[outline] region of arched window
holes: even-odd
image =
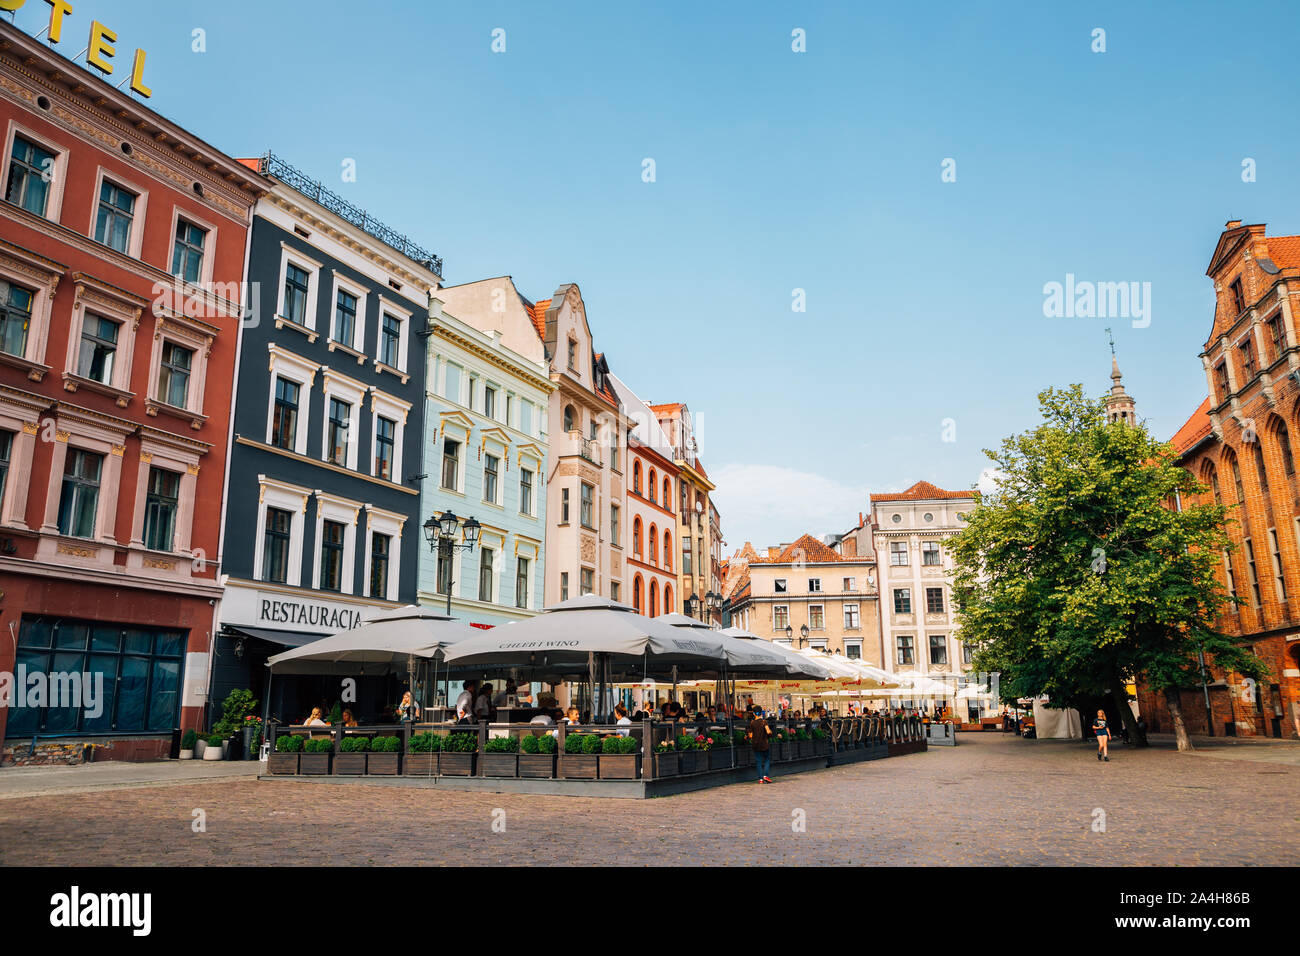
[[[658,564],[658,530],[656,524],[651,524],[649,531],[649,563],[654,564]]]
[[[633,469],[633,491],[637,494],[641,494],[642,490],[641,482],[642,472],[640,461],[635,461]]]
[[[1276,430],[1279,449],[1282,457],[1285,474],[1291,477],[1295,472],[1294,461],[1287,427],[1284,422],[1278,421]]]
[[[1258,478],[1262,491],[1265,496],[1270,495],[1269,486],[1261,443],[1257,438],[1253,445]]]
[[[665,613],[675,613],[675,606],[673,602],[673,594],[671,585],[665,585],[663,603]]]
[[[1222,504],[1222,500],[1217,471],[1212,464],[1207,463],[1204,474],[1205,483],[1209,485],[1212,491],[1215,503]]]
[[[649,591],[649,607],[650,611],[649,616],[654,617],[658,616],[658,582],[652,579]]]
[[[653,503],[656,499],[656,489],[657,477],[655,469],[651,468],[649,472],[648,487],[649,485],[649,498]]]
[[[563,413],[563,430],[567,433],[576,430],[576,412],[573,405],[565,405]]]
[[[643,609],[642,594],[643,583],[640,575],[635,575],[633,582],[633,607],[639,614]]]
[[[1234,483],[1236,498],[1234,503],[1241,504],[1244,502],[1244,492],[1239,464],[1235,455],[1230,451],[1226,451],[1224,457],[1228,463],[1230,468]]]
[[[640,560],[642,553],[641,539],[642,533],[642,523],[640,517],[634,517],[633,530],[633,539],[632,543],[633,553]]]
[[[673,551],[672,546],[671,531],[665,530],[663,537],[663,561],[665,569],[672,570],[672,559]]]
[[[662,502],[665,508],[669,508],[672,500],[671,491],[671,480],[666,476],[663,481],[663,491]]]

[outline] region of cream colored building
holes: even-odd
[[[710,495],[716,486],[711,482],[697,453],[691,412],[684,403],[649,405],[671,446],[677,472],[679,499],[677,504],[679,553],[678,558],[679,601],[684,613],[720,627],[722,620],[722,584],[720,578],[720,553],[721,543],[720,520],[715,509],[711,509]],[[707,598],[714,595],[716,606],[710,609]],[[697,600],[693,609],[691,605],[692,596]]]

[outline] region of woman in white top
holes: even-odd
[[[614,712],[617,719],[616,724],[621,726],[626,725],[627,729],[619,729],[618,734],[622,736],[630,736],[630,726],[632,722],[625,707],[620,703],[615,706]]]

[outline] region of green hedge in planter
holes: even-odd
[[[277,752],[286,753],[296,753],[301,752],[304,748],[304,738],[292,735],[282,735],[277,738],[275,748]]]
[[[685,752],[701,749],[696,736],[689,734],[681,734],[676,738],[675,747],[676,751]]]
[[[191,729],[185,732],[182,738],[181,750],[194,750],[199,736],[195,730]]]
[[[371,752],[378,753],[396,753],[400,751],[401,745],[401,740],[396,736],[378,736],[374,738],[370,745]]]
[[[226,739],[226,735],[219,733],[212,733],[207,738],[207,745],[214,747],[220,747]]]
[[[332,739],[324,738],[319,739],[308,739],[302,745],[302,751],[305,753],[328,753],[332,751],[333,743]]]
[[[547,735],[539,738],[535,738],[538,742],[538,751],[542,754],[555,754],[558,750],[558,741],[556,737]]]
[[[601,750],[601,738],[593,734],[570,734],[565,737],[565,752],[569,754],[598,754]]]
[[[484,747],[485,753],[517,753],[519,750],[519,742],[516,738],[510,737],[500,737],[487,740]],[[534,741],[536,738],[527,738]]]
[[[456,753],[472,753],[477,751],[478,736],[474,734],[461,732],[448,734],[442,741],[441,749],[445,752]]]
[[[413,753],[432,753],[440,751],[443,738],[432,732],[425,732],[413,735],[410,739],[409,750]]]
[[[601,742],[601,753],[614,755],[623,754],[636,754],[639,749],[639,740],[630,736],[614,736],[605,738]]]
[[[357,753],[364,752],[370,749],[370,738],[354,736],[344,737],[339,748],[341,753]]]
[[[529,754],[537,754],[541,753],[539,741],[543,739],[530,735],[522,738],[519,744],[519,748],[522,753]]]

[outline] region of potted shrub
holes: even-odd
[[[513,737],[495,737],[487,740],[484,745],[484,751],[481,758],[483,775],[495,777],[516,777],[518,772],[518,756],[519,740]]]
[[[331,766],[331,759],[333,755],[333,739],[328,737],[308,739],[303,743],[299,761],[299,773],[305,775],[329,775]]]
[[[268,773],[275,775],[296,775],[299,771],[299,760],[304,741],[304,737],[285,734],[278,737],[275,743],[274,751],[268,757]]]
[[[442,740],[439,764],[439,772],[444,775],[473,776],[476,768],[478,737],[476,733],[459,732],[449,734]]]
[[[179,759],[185,760],[194,758],[194,752],[198,736],[196,730],[190,729],[185,732],[182,737],[181,748],[179,754]]]
[[[370,746],[369,738],[362,736],[345,736],[339,746],[339,751],[334,760],[333,772],[337,775],[364,775],[366,771],[367,752]]]
[[[520,752],[518,756],[518,776],[522,778],[555,778],[558,743],[556,738],[548,734],[541,736],[525,735],[520,741]]]
[[[674,740],[664,740],[655,744],[655,777],[672,777],[680,774],[680,755],[676,749]]]
[[[811,736],[808,730],[804,728],[797,728],[793,735],[795,747],[795,757],[799,759],[805,759],[814,756],[814,748]]]
[[[434,776],[438,771],[439,752],[443,738],[432,732],[423,732],[411,736],[405,762],[405,774],[415,776]]]
[[[776,761],[787,761],[792,759],[792,749],[787,730],[779,728],[772,732],[770,744],[772,759]]]
[[[593,734],[575,734],[567,734],[564,741],[564,751],[560,758],[560,776],[570,779],[598,779],[598,755],[601,744],[601,738]]]
[[[223,745],[225,738],[223,734],[214,732],[208,736],[206,741],[207,745],[204,750],[202,759],[206,761],[213,761],[223,759]]]
[[[700,755],[699,739],[694,734],[679,734],[676,740],[676,749],[679,753],[680,769],[680,774],[687,775],[707,768],[707,755]]]
[[[396,736],[388,735],[375,737],[370,743],[369,750],[367,754],[366,773],[370,775],[399,775],[400,761],[401,739]]]
[[[708,768],[712,770],[731,769],[733,764],[732,746],[733,742],[725,729],[710,730],[706,735],[708,742],[707,746],[708,756]]]
[[[814,728],[811,733],[813,745],[813,751],[815,755],[829,755],[831,743],[828,732],[820,728]]]
[[[637,737],[616,735],[601,740],[601,751],[598,758],[599,779],[639,779],[641,766],[640,741]]]

